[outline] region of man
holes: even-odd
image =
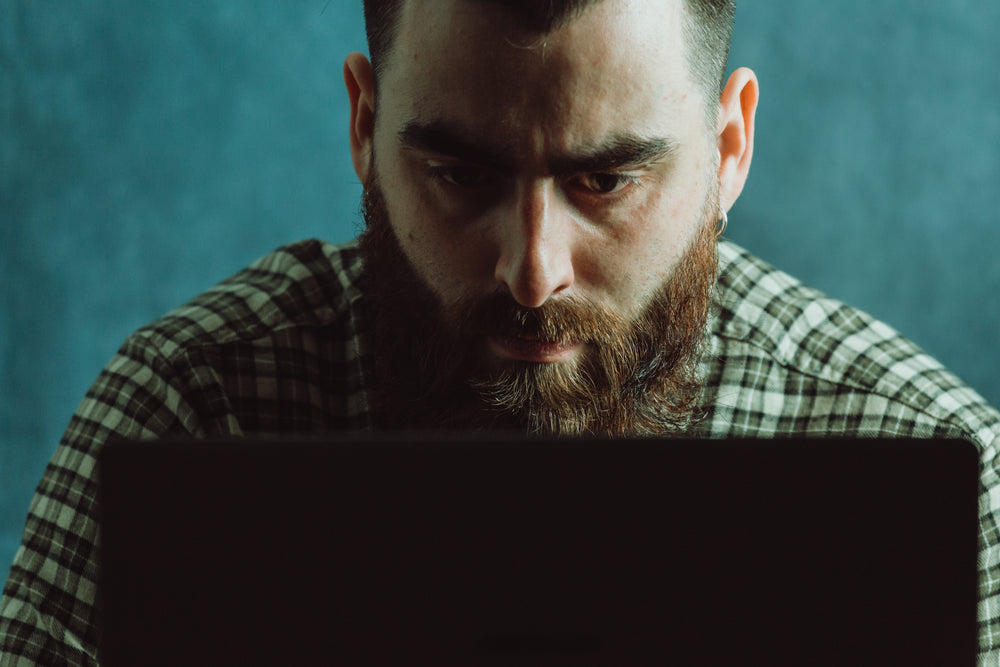
[[[366,230],[359,242],[336,247],[313,241],[287,246],[130,337],[82,402],[38,489],[0,610],[0,645],[9,664],[93,662],[102,632],[94,605],[100,552],[93,468],[99,447],[110,439],[310,432],[378,428],[510,428],[542,433],[679,434],[719,437],[749,435],[957,436],[976,441],[983,455],[980,581],[980,644],[983,660],[999,658],[1000,610],[994,452],[1000,433],[1000,413],[889,327],[797,283],[719,236],[748,175],[753,149],[758,84],[751,70],[739,69],[722,85],[732,24],[732,4],[713,0],[594,0],[590,1],[404,0],[366,4],[371,61],[352,53],[345,63],[352,157],[365,191]]]

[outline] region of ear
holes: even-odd
[[[354,52],[347,56],[344,66],[344,77],[350,103],[350,146],[354,168],[358,177],[363,184],[367,183],[372,164],[375,109],[375,99],[374,78],[371,64],[364,54]]]
[[[719,177],[720,189],[720,206],[723,211],[728,211],[740,195],[748,176],[753,152],[755,114],[759,96],[758,81],[753,71],[747,68],[738,68],[730,77],[720,97],[720,107],[716,130],[718,150],[720,155]]]

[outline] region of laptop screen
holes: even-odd
[[[721,664],[973,664],[975,658],[978,454],[968,442],[924,440],[523,440],[495,435],[434,438],[425,435],[288,441],[123,442],[106,446],[101,464],[103,664],[533,664],[558,665]]]

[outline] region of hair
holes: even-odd
[[[735,0],[688,0],[684,17],[683,33],[685,38],[688,63],[692,80],[702,89],[712,119],[724,84],[735,14]],[[527,30],[544,34],[572,21],[588,8],[603,0],[477,0],[505,6]],[[373,68],[376,86],[391,50],[402,0],[364,0],[364,13],[370,58]]]

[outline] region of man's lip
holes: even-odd
[[[502,336],[504,337],[490,337],[490,346],[498,356],[516,360],[541,363],[551,363],[565,361],[575,356],[582,344],[574,342],[566,343],[541,340],[535,337]]]

